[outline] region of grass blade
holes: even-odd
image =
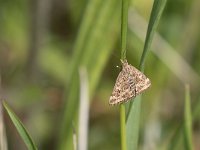
[[[193,120],[191,108],[191,101],[190,94],[189,85],[185,85],[185,96],[184,113],[184,123],[179,126],[175,134],[170,141],[169,148],[167,149],[172,150],[176,150],[178,148],[180,149],[179,145],[183,145],[181,142],[182,140],[182,138],[184,138],[184,142],[184,146],[186,150],[193,150],[192,137],[192,120]],[[194,112],[198,109],[198,105],[195,105],[193,115],[194,117]],[[183,131],[185,132],[182,132]]]
[[[126,50],[127,36],[127,32],[128,16],[128,12],[129,0],[122,0],[121,20],[121,59],[124,60],[126,59]]]
[[[128,12],[129,0],[122,0],[121,13],[121,60],[126,60],[126,53],[127,37],[127,32],[128,16]],[[126,115],[125,104],[121,104],[120,107],[120,120],[121,136],[121,148],[122,150],[126,150],[127,149],[126,134]]]
[[[137,96],[139,97],[136,97],[132,106],[130,107],[132,107],[129,112],[127,118],[126,123],[127,139],[127,150],[135,150],[137,149],[139,133],[139,127],[140,117],[141,101],[141,96]]]
[[[0,105],[0,149],[3,150],[7,150],[7,141],[6,134],[4,126],[3,112],[1,102]]]
[[[182,56],[177,52],[177,50],[172,47],[159,33],[155,33],[153,42],[152,43],[152,50],[151,48],[152,53],[156,55],[171,71],[171,72],[175,74],[180,81],[184,83],[190,83],[196,87],[198,87],[199,80],[200,82],[200,78],[199,76],[194,69],[190,66],[188,62],[186,62]],[[146,31],[145,31],[147,27],[147,23],[143,17],[139,15],[139,14],[136,10],[132,9],[131,8],[129,13],[131,17],[130,16],[129,23],[129,27],[132,33],[136,34],[136,35],[141,41],[142,44],[145,38]],[[132,38],[129,40],[135,40],[133,35],[132,35],[128,38]],[[136,54],[134,53],[136,52],[132,52],[132,55]],[[170,62],[169,60],[170,58]]]
[[[73,124],[72,123],[73,133],[73,150],[77,150],[78,145],[77,142],[78,144],[77,139],[77,133]]]
[[[126,124],[127,128],[127,146],[128,150],[137,149],[139,133],[140,112],[141,106],[141,97],[139,97],[134,100],[134,104],[132,101],[130,104],[130,106],[128,112],[128,116]],[[153,37],[154,34],[161,16],[165,6],[166,2],[166,0],[155,0],[153,6],[152,10],[148,27],[146,37],[143,51],[140,62],[139,69],[142,71],[144,71],[144,66],[146,57],[151,45]]]
[[[186,149],[187,150],[193,150],[192,139],[192,120],[191,105],[190,93],[189,89],[189,85],[186,85],[185,88],[185,103],[184,118],[184,135],[185,143],[184,141]]]
[[[144,71],[144,65],[147,53],[149,51],[153,38],[155,32],[160,19],[163,11],[166,4],[166,1],[168,0],[154,0],[154,2],[151,14],[149,23],[146,36],[143,52],[141,57],[140,64],[139,68],[143,71]]]
[[[127,149],[126,134],[126,117],[125,104],[121,104],[120,107],[120,121],[121,135],[121,150],[126,150]]]
[[[87,36],[84,37],[85,41],[82,45],[81,48],[83,52],[78,60],[77,66],[83,65],[85,66],[88,71],[89,81],[89,89],[90,97],[92,97],[95,90],[99,81],[104,68],[113,48],[114,44],[117,40],[118,36],[114,36],[116,33],[118,28],[116,28],[117,23],[118,7],[117,1],[109,0],[105,3],[103,2],[98,5],[94,4],[92,9],[95,9],[95,16],[92,20],[89,25],[88,23],[89,29],[87,32]],[[71,124],[73,120],[77,128],[78,108],[79,84],[78,71],[76,66],[76,71],[72,74],[72,79],[70,79],[70,88],[68,92],[66,92],[66,97],[67,99],[66,104],[64,107],[64,112],[63,119],[61,125],[61,129],[59,142],[58,147],[59,150],[72,149],[72,131]],[[85,16],[83,21],[86,21],[89,16]],[[88,3],[94,3],[94,1],[88,1]],[[74,51],[78,51],[80,49],[74,49]],[[79,31],[78,37],[81,36]],[[92,15],[89,12],[88,15]],[[112,40],[106,40],[110,38]],[[74,61],[77,59],[72,59]],[[73,67],[73,63],[71,64]],[[94,0],[99,1],[101,0]]]
[[[3,113],[2,104],[2,88],[1,84],[2,80],[1,77],[1,73],[0,76],[0,150],[7,150],[8,148],[7,144],[7,140],[6,133],[4,125]]]
[[[80,99],[79,116],[79,131],[78,146],[78,150],[87,150],[88,148],[88,131],[89,113],[89,99],[88,84],[88,80],[87,71],[85,67],[81,67],[79,71],[80,81]]]
[[[182,140],[183,136],[182,137],[183,133],[182,130],[183,132],[183,126],[181,121],[181,125],[177,127],[177,129],[173,131],[174,133],[167,144],[166,143],[167,147],[166,149],[169,150],[175,150],[180,149],[180,145],[184,145],[182,143],[183,138]]]
[[[93,21],[97,12],[97,8],[99,8],[101,4],[101,1],[99,0],[89,0],[85,12],[83,16],[83,19],[80,26],[78,33],[78,35],[75,42],[73,49],[74,53],[72,57],[73,57],[72,60],[71,68],[69,73],[68,82],[73,78],[73,76],[78,69],[79,64],[83,53],[83,48],[86,41],[89,33],[92,27]]]
[[[29,134],[22,123],[16,115],[6,103],[7,102],[3,102],[3,105],[12,121],[21,137],[26,145],[28,149],[29,150],[37,150],[37,149],[34,143]]]

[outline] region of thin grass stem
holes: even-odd
[[[122,104],[120,106],[120,121],[121,125],[120,123],[121,127],[121,150],[126,150],[127,149],[126,146],[126,122],[125,124],[126,120],[125,116],[126,118],[125,106],[126,105]]]
[[[128,16],[128,6],[129,0],[122,0],[121,15],[121,59],[123,62],[126,58],[126,52],[127,36],[127,32]],[[126,117],[125,104],[121,104],[120,107],[120,117],[121,133],[121,148],[122,150],[126,150],[127,149],[126,144]]]
[[[191,103],[190,92],[189,85],[185,85],[185,103],[184,118],[184,129],[185,137],[184,135],[185,139],[185,146],[187,150],[193,150],[192,137],[192,118],[191,107]]]
[[[121,59],[124,60],[126,59],[126,53],[127,37],[127,32],[128,16],[128,8],[129,0],[122,0],[122,4],[121,15]]]

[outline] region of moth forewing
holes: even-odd
[[[109,102],[110,105],[114,105],[119,104],[126,102],[140,94],[148,88],[151,84],[150,80],[141,72],[137,69],[131,65],[128,64],[127,60],[123,61],[122,62],[122,70],[119,74],[116,81],[112,94],[110,97]]]

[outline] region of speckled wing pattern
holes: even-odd
[[[128,64],[127,60],[123,61],[122,62],[122,70],[119,74],[116,81],[112,94],[110,97],[109,102],[110,105],[114,105],[119,104],[126,102],[140,94],[148,88],[150,87],[151,83],[149,79],[141,72],[137,69],[131,65]]]

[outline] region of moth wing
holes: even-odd
[[[140,94],[151,86],[151,82],[150,82],[149,78],[148,78],[140,71],[134,67],[130,65],[129,66],[133,69],[129,69],[133,72],[132,75],[133,73],[135,77],[135,81],[136,85],[135,83],[136,89],[136,95],[139,95]]]
[[[136,96],[136,91],[135,80],[132,75],[131,77],[130,74],[123,70],[119,73],[119,74],[116,81],[114,88],[109,100],[109,104],[112,105],[120,104],[126,102],[132,98]]]

